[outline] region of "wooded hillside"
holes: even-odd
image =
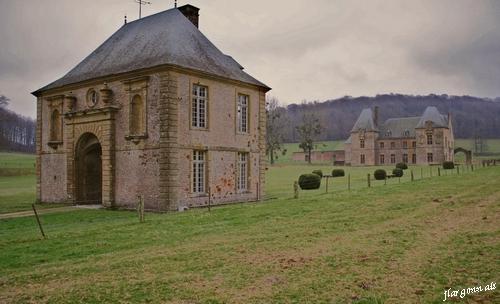
[[[36,121],[28,117],[25,117],[7,109],[7,107],[9,100],[6,96],[0,95],[0,151],[9,151],[33,153],[35,152],[35,135]]]

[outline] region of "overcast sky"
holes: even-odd
[[[490,97],[500,96],[500,1],[462,0],[345,0],[281,0],[277,1],[261,0],[244,1],[232,0],[179,0],[179,5],[190,3],[200,8],[200,30],[225,53],[231,55],[244,66],[246,71],[273,88],[269,95],[278,97],[284,104],[304,100],[323,100],[349,95],[353,96],[395,92],[413,94],[441,93]],[[35,117],[35,98],[30,93],[65,74],[89,54],[122,25],[125,13],[130,21],[138,18],[138,5],[132,0],[108,0],[92,1],[70,0],[0,0],[0,92],[11,99],[10,110]],[[173,7],[173,0],[150,0],[153,4],[143,7],[143,16],[149,15]]]

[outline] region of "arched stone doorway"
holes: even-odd
[[[76,203],[77,205],[88,204],[102,204],[102,149],[98,139],[93,133],[85,133],[78,140],[75,151],[75,165]]]
[[[464,148],[459,147],[455,149],[454,150],[454,154],[460,153],[460,152],[464,153],[467,165],[471,165],[472,163],[472,151],[464,149]]]

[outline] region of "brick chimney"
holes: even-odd
[[[178,8],[179,11],[188,19],[198,28],[199,26],[199,8],[189,4],[188,4]]]

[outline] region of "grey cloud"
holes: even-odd
[[[348,95],[371,95],[379,93],[398,92],[418,94],[435,93],[464,94],[484,96],[500,96],[500,63],[500,2],[483,0],[419,0],[320,0],[274,1],[195,0],[179,2],[180,6],[188,2],[201,8],[200,15],[201,30],[224,52],[231,55],[253,75],[273,87],[271,94],[286,102],[295,102],[304,99],[325,99]],[[106,0],[93,2],[74,0],[32,0],[18,1],[0,0],[0,93],[10,97],[12,109],[31,116],[35,115],[34,98],[28,93],[60,77],[79,62],[122,25],[124,13],[131,21],[137,17],[137,5],[131,0]],[[172,7],[173,1],[152,0],[153,4],[144,8],[144,16]]]

